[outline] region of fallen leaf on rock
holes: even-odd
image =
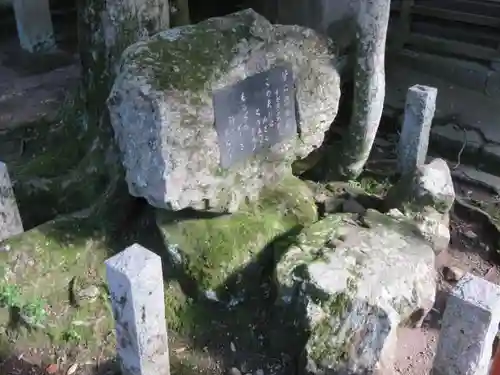
[[[50,375],[56,374],[58,371],[58,365],[56,364],[50,364],[45,368],[45,372]]]

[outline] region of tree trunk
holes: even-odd
[[[81,86],[73,102],[67,103],[59,130],[47,132],[47,137],[40,139],[47,151],[34,159],[29,165],[23,166],[17,177],[15,189],[24,223],[27,229],[51,219],[55,216],[81,210],[94,206],[95,201],[102,201],[101,196],[110,192],[110,184],[115,184],[124,178],[119,155],[114,143],[112,129],[109,121],[106,103],[121,54],[126,47],[146,37],[169,27],[169,2],[161,0],[78,0],[78,32],[82,74]]]
[[[334,171],[335,178],[352,179],[360,175],[367,160],[375,138],[382,115],[385,93],[385,69],[384,65],[386,38],[390,9],[390,0],[360,0],[358,12],[356,18],[357,56],[354,77],[355,82],[352,117],[348,128],[342,139]]]

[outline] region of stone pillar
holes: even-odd
[[[107,280],[111,296],[111,300],[115,322],[117,346],[117,350],[124,375],[170,375],[167,330],[165,316],[163,277],[161,260],[159,256],[139,245],[134,244],[106,261]]]
[[[8,172],[6,164],[0,162],[0,242],[12,236],[18,235],[24,231],[19,211],[18,209],[11,182]]]
[[[448,300],[442,320],[441,329],[436,353],[433,365],[432,375],[487,375],[492,354],[492,347],[494,339],[498,331],[498,326],[500,322],[500,287],[483,279],[467,273],[462,277],[453,290]]]
[[[431,125],[434,116],[436,104],[437,90],[436,88],[420,85],[415,85],[409,88],[406,98],[404,117],[398,148],[398,170],[402,176],[411,175],[415,172],[416,168],[424,164],[427,155]]]
[[[48,52],[54,49],[56,44],[55,41],[50,11],[49,0],[13,0],[13,4],[15,15],[19,40],[22,48],[29,52]]]
[[[390,0],[350,0],[353,4],[353,8],[357,6],[355,19],[357,48],[354,70],[354,90],[352,115],[349,126],[344,132],[341,143],[336,151],[338,155],[336,164],[331,167],[334,171],[332,178],[351,179],[356,178],[360,175],[369,156],[378,128],[382,114],[385,95],[385,49],[390,10]]]

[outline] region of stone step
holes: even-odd
[[[480,92],[492,97],[500,98],[500,71],[492,69],[482,64],[475,62],[451,57],[447,57],[408,49],[404,49],[391,57],[398,63],[424,73],[435,75],[447,80],[449,83]]]

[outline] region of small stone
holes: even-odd
[[[442,271],[443,272],[443,276],[445,280],[451,282],[455,282],[459,280],[464,276],[465,272],[465,271],[457,267],[453,266],[449,267],[445,266]]]
[[[234,343],[232,341],[230,344],[230,348],[232,352],[236,352],[236,348]]]
[[[258,369],[257,371],[256,369],[255,375],[264,375],[264,371],[262,369]]]
[[[340,246],[343,242],[344,241],[338,238],[332,238],[327,241],[326,246],[331,249],[338,248],[336,247]]]
[[[440,213],[431,207],[427,207],[424,211],[420,213],[418,212],[413,215],[413,219],[420,234],[431,243],[434,251],[437,255],[442,251],[448,248],[451,237],[449,229],[449,215]]]
[[[469,239],[473,240],[477,238],[477,234],[471,230],[467,230],[467,231],[463,233],[465,237],[467,237]]]
[[[8,243],[7,245],[1,246],[0,247],[0,252],[9,252],[11,249],[11,247]]]
[[[84,289],[83,289],[79,292],[79,296],[81,300],[86,300],[90,302],[92,302],[96,300],[100,293],[100,291],[98,287],[94,285],[92,285],[88,287]]]
[[[241,371],[238,369],[234,367],[232,367],[229,371],[229,375],[241,375]]]
[[[391,209],[387,212],[388,217],[389,216],[395,218],[403,218],[404,216],[404,214],[399,210],[395,208]]]

